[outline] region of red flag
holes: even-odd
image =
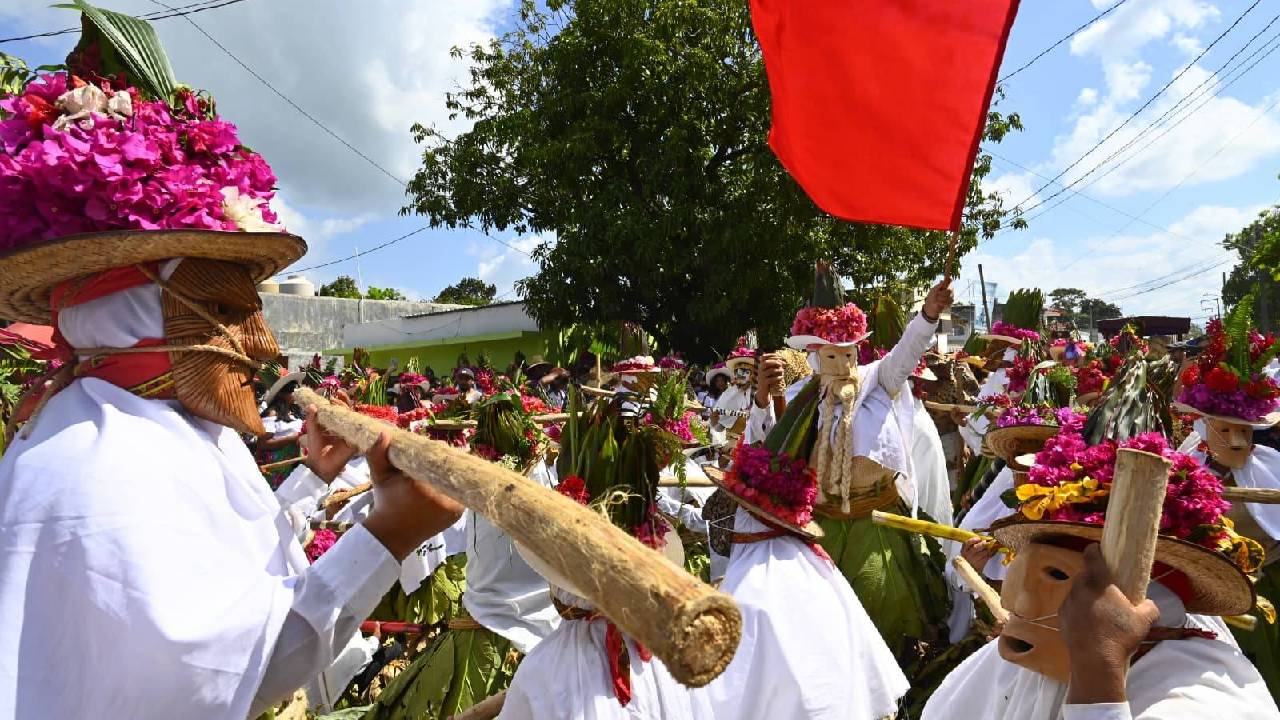
[[[769,141],[779,160],[819,207],[840,219],[942,230],[958,230],[972,167],[1018,0],[751,0],[753,23],[763,54],[772,94],[772,128]]]

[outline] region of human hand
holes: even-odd
[[[1149,598],[1134,606],[1113,582],[1099,545],[1093,544],[1084,550],[1084,572],[1076,576],[1071,589],[1059,610],[1059,626],[1070,657],[1071,678],[1067,702],[1073,704],[1117,703],[1126,702],[1125,681],[1130,658],[1147,636],[1159,616],[1159,611]]]
[[[784,383],[784,362],[778,355],[770,353],[760,356],[760,368],[757,374],[757,384],[755,392],[755,404],[762,409],[768,407],[772,391]]]
[[[397,560],[401,561],[428,539],[447,528],[458,520],[464,509],[462,505],[443,495],[426,483],[410,478],[392,465],[388,455],[390,436],[384,431],[365,455],[369,465],[373,485],[374,501],[373,508],[364,523],[366,529],[378,539]]]
[[[330,484],[340,474],[347,464],[356,455],[356,449],[342,440],[323,431],[317,419],[318,411],[315,405],[309,405],[306,411],[306,426],[305,447],[307,453],[303,463],[326,484]]]
[[[965,541],[962,546],[961,555],[974,569],[981,573],[998,551],[999,545],[993,540],[979,537],[975,537]]]
[[[943,278],[945,279],[930,290],[923,302],[921,311],[927,321],[936,323],[943,312],[947,311],[954,301],[954,294],[951,288],[951,278]]]

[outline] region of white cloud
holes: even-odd
[[[1159,40],[1175,29],[1194,30],[1220,17],[1220,11],[1213,4],[1199,0],[1133,0],[1073,37],[1070,45],[1071,53],[1078,55],[1094,54],[1111,59],[1128,58],[1152,41]],[[1094,7],[1100,10],[1115,4],[1114,0],[1093,0]]]
[[[233,5],[189,16],[237,57],[327,127],[403,180],[417,167],[420,150],[412,141],[408,127],[416,121],[455,133],[468,125],[449,121],[443,95],[467,78],[468,60],[451,58],[449,49],[491,39],[516,0],[360,0],[263,0]],[[322,207],[340,214],[392,213],[405,203],[403,188],[338,142],[256,80],[181,17],[155,22],[180,81],[212,92],[223,115],[240,127],[243,141],[263,153],[299,206]],[[8,31],[39,31],[78,24],[73,12],[48,10],[48,0],[4,0],[0,13]],[[138,14],[158,9],[151,0],[115,0],[111,9]],[[78,33],[52,38],[47,44],[62,53],[76,42]],[[22,52],[21,46],[9,46],[5,51]]]
[[[477,275],[481,280],[496,285],[498,297],[504,300],[518,299],[513,290],[515,282],[535,274],[537,270],[537,263],[528,255],[545,240],[554,240],[549,236],[541,236],[533,235],[506,240],[510,248],[491,243],[492,247],[487,247],[481,250],[477,268]]]
[[[1076,101],[1077,107],[1086,108],[1094,105],[1098,102],[1099,96],[1097,88],[1087,87],[1081,89]]]
[[[1193,317],[1201,315],[1201,297],[1220,293],[1221,272],[1234,266],[1235,256],[1220,248],[1221,238],[1251,222],[1263,206],[1241,208],[1206,205],[1197,207],[1164,231],[1115,237],[1099,236],[1068,245],[1048,237],[1034,237],[1018,251],[989,253],[978,251],[964,258],[962,276],[976,279],[978,263],[982,263],[987,281],[998,283],[1001,296],[1019,287],[1038,287],[1047,292],[1059,287],[1077,287],[1096,297],[1118,304],[1126,314],[1158,314]],[[1137,294],[1159,277],[1158,289]],[[1225,259],[1225,265],[1212,266]]]
[[[1029,206],[1039,201],[1035,194],[1036,184],[1039,179],[1030,173],[1024,173],[1008,172],[993,178],[983,181],[983,190],[987,192],[995,192],[1001,196],[1006,207],[1012,207],[1016,204]]]
[[[279,222],[290,232],[303,238],[308,244],[308,253],[311,258],[326,255],[328,240],[352,232],[372,221],[375,216],[371,213],[364,213],[356,215],[319,218],[307,214],[287,200],[284,192],[279,192],[269,205],[277,213]]]
[[[1183,33],[1177,33],[1170,41],[1172,45],[1189,58],[1199,55],[1204,49],[1202,42],[1196,37]]]

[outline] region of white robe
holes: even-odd
[[[563,621],[553,633],[534,648],[522,661],[508,689],[499,720],[713,720],[714,716],[705,697],[688,689],[675,680],[659,659],[641,660],[633,640],[624,636],[629,658],[631,698],[627,705],[620,704],[613,689],[605,641],[607,622],[603,619]],[[566,604],[590,610],[593,606],[585,600],[557,589],[557,597]]]
[[[727,670],[704,689],[714,705],[715,717],[739,720],[873,720],[893,715],[909,684],[844,576],[795,537],[785,536],[753,543],[735,544],[721,590],[735,597],[743,616],[742,640]],[[769,529],[741,508],[735,516],[735,530],[746,534]]]
[[[289,523],[238,435],[228,428],[191,417],[170,402],[142,399],[101,380],[80,379],[53,397],[35,421],[30,439],[17,439],[0,462],[0,614],[8,631],[0,635],[0,718],[82,718],[182,717],[186,720],[245,718],[320,673],[335,657],[392,582],[399,564],[361,527],[349,532],[317,563],[309,567]]]

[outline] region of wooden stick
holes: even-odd
[[[383,432],[390,436],[389,460],[400,470],[481,514],[574,585],[620,629],[659,656],[677,681],[700,688],[723,672],[737,648],[741,633],[741,615],[732,598],[706,585],[611,523],[606,517],[520,475],[443,443],[406,431],[330,403],[308,389],[299,389],[295,395],[302,406],[316,405],[320,426],[366,453]]]
[[[360,629],[361,633],[374,634],[380,634],[384,633],[391,634],[421,634],[432,627],[419,624],[389,621],[366,621],[361,624]]]
[[[316,520],[311,520],[309,524],[311,530],[317,530],[326,529],[331,530],[338,534],[345,532],[351,529],[355,523],[348,521]]]
[[[958,555],[951,561],[961,579],[971,591],[973,591],[988,608],[998,623],[1003,624],[1008,622],[1010,616],[1008,612],[1003,608],[999,594],[964,557]]]
[[[992,542],[993,538],[960,528],[879,511],[872,511],[872,519],[875,524],[879,524],[898,529],[962,543],[970,539],[979,538]],[[1007,548],[1000,546],[997,551],[1004,553],[1008,552]]]
[[[505,702],[506,690],[482,701],[461,713],[451,716],[450,720],[494,720],[501,712]]]
[[[297,457],[258,466],[260,472],[267,472],[297,464],[305,460],[305,455],[300,455]]]
[[[1145,599],[1155,556],[1170,467],[1170,462],[1157,455],[1123,447],[1118,451],[1101,543],[1101,549],[1117,587],[1135,604]]]
[[[1259,620],[1254,615],[1247,615],[1226,616],[1222,616],[1223,621],[1229,626],[1250,632],[1255,631]]]
[[[953,278],[954,265],[957,251],[958,241],[958,232],[952,231],[949,235],[949,245],[944,274],[947,279]]]
[[[453,420],[447,419],[433,422],[429,421],[425,424],[426,429],[449,430],[459,430],[477,427],[477,420]],[[565,413],[553,413],[551,414],[537,415],[532,418],[535,423],[542,424],[553,424],[566,421],[569,416]]]
[[[681,484],[678,477],[665,475],[659,477],[658,487],[679,487]],[[714,485],[709,479],[695,478],[688,478],[684,487],[710,487]]]
[[[1262,504],[1280,504],[1280,489],[1224,487],[1222,495],[1224,499],[1234,502],[1242,502]]]

